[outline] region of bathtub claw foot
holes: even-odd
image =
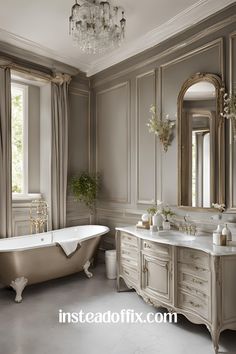
[[[90,261],[88,261],[84,264],[83,269],[87,277],[90,278],[93,276],[93,273],[92,273],[88,270],[90,266],[91,262],[90,264]]]
[[[20,302],[22,301],[22,293],[28,282],[28,281],[29,280],[24,277],[20,277],[11,282],[10,286],[14,289],[16,293],[15,302],[19,303]]]

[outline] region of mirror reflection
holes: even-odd
[[[181,124],[182,146],[182,176],[183,180],[182,187],[182,205],[197,207],[206,207],[210,208],[213,201],[215,200],[214,189],[211,184],[212,176],[214,165],[214,135],[215,129],[216,105],[216,87],[210,82],[204,81],[200,81],[188,87],[184,95],[182,106],[182,120]]]

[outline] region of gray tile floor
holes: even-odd
[[[119,312],[123,309],[132,309],[138,312],[146,313],[161,310],[155,310],[147,304],[134,292],[117,293],[115,289],[115,281],[105,279],[105,266],[101,265],[94,269],[94,275],[93,279],[87,279],[83,273],[26,288],[23,301],[20,305],[13,302],[14,292],[1,286],[0,291],[0,354],[105,354],[210,354],[214,353],[209,334],[205,326],[191,324],[182,316],[178,316],[178,324],[71,324],[58,324],[58,312],[60,308],[64,311],[79,312],[81,309],[86,312],[104,312],[110,310]],[[220,353],[236,354],[236,332],[226,331],[221,335],[220,346]]]

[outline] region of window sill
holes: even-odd
[[[31,202],[33,200],[37,199],[41,199],[42,197],[41,193],[35,193],[23,194],[19,194],[13,193],[12,196],[12,200],[13,204],[15,202]]]

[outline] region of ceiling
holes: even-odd
[[[124,6],[127,22],[125,43],[119,48],[102,55],[87,55],[82,53],[78,48],[73,46],[72,41],[68,33],[69,28],[68,23],[68,19],[74,0],[14,0],[8,1],[4,0],[0,0],[0,41],[9,43],[21,48],[31,51],[73,66],[85,72],[90,76],[159,43],[164,40],[216,12],[228,5],[235,2],[235,0],[138,0],[114,0],[114,4]]]

